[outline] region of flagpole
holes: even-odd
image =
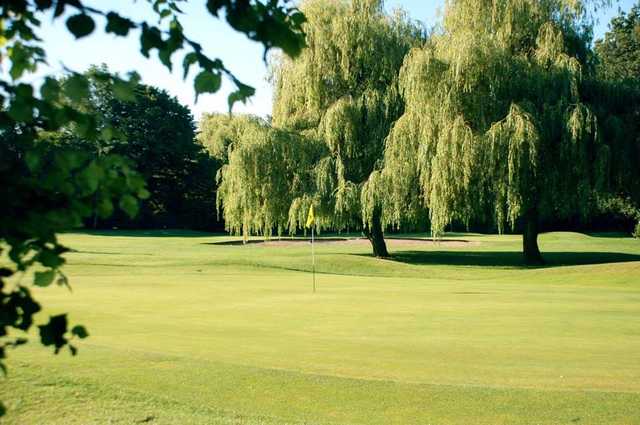
[[[305,229],[311,228],[311,240],[312,262],[312,269],[313,289],[313,293],[317,292],[316,291],[315,272],[315,262],[314,239],[315,215],[313,209],[313,204],[311,204],[309,208],[307,219],[305,225]]]
[[[311,237],[312,258],[312,265],[313,285],[313,293],[317,292],[316,291],[315,272],[315,263],[314,242],[314,227],[316,226],[312,226]]]

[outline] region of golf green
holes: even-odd
[[[34,342],[9,353],[9,376],[0,383],[0,398],[9,409],[3,423],[14,424],[579,424],[640,424],[640,241],[611,234],[550,233],[542,235],[539,243],[549,265],[530,269],[520,263],[520,236],[512,235],[448,234],[449,242],[391,241],[392,260],[372,259],[368,244],[357,241],[326,241],[315,244],[317,293],[312,292],[310,244],[285,240],[271,243],[232,244],[235,238],[188,232],[114,232],[67,234],[61,239],[72,248],[66,268],[73,290],[56,287],[35,290],[48,315],[69,311],[70,322],[86,324],[91,337],[78,343],[79,354],[74,358],[65,351],[57,356]]]

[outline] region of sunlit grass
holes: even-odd
[[[0,385],[0,397],[9,409],[7,424],[86,424],[90,423],[219,424],[640,424],[640,242],[629,238],[557,233],[543,235],[540,242],[550,266],[534,269],[520,266],[518,236],[455,235],[450,237],[479,243],[453,247],[445,245],[403,246],[391,244],[394,260],[371,258],[366,244],[317,244],[318,293],[311,293],[310,246],[221,245],[228,237],[191,233],[108,232],[104,234],[69,234],[62,239],[77,251],[68,255],[72,294],[59,287],[36,291],[50,314],[69,311],[71,321],[86,324],[92,336],[81,344],[78,357],[54,356],[34,343],[10,354],[10,376]]]

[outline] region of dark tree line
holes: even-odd
[[[84,221],[87,228],[186,228],[208,230],[223,230],[215,215],[216,183],[215,178],[219,164],[196,138],[196,124],[190,110],[164,90],[139,83],[134,87],[132,100],[124,101],[116,97],[112,88],[95,76],[109,72],[104,65],[100,68],[93,67],[86,74],[90,86],[89,95],[82,104],[86,110],[104,117],[105,123],[110,126],[111,137],[107,140],[93,141],[78,137],[71,127],[54,134],[43,134],[46,139],[54,141],[53,145],[61,149],[73,149],[98,157],[110,154],[116,154],[128,159],[146,181],[149,197],[140,203],[138,214],[133,219],[118,211],[108,218],[100,218],[97,211]]]
[[[609,23],[609,30],[601,40],[595,42],[595,51],[597,82],[592,80],[594,97],[591,101],[603,126],[602,138],[612,144],[611,171],[609,177],[612,190],[610,194],[600,199],[594,220],[595,226],[600,228],[615,227],[624,230],[632,229],[635,223],[634,235],[640,238],[640,1],[636,3],[628,12],[621,12]]]

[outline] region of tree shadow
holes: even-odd
[[[257,245],[262,244],[285,243],[289,244],[302,243],[310,243],[312,238],[295,237],[297,238],[272,238],[267,240],[263,239],[251,239],[244,241],[240,239],[201,243],[205,245],[228,246]],[[316,238],[313,242],[318,244],[332,242],[343,242],[351,240],[347,238],[331,237]]]
[[[114,229],[99,229],[95,230],[91,229],[82,229],[77,231],[67,233],[79,233],[98,236],[133,237],[163,237],[167,238],[174,237],[188,238],[222,236],[227,236],[223,233],[213,233],[180,229],[144,230]]]
[[[610,252],[543,252],[543,257],[546,263],[541,266],[526,266],[523,262],[523,256],[521,252],[513,251],[401,251],[392,253],[390,260],[415,265],[443,265],[476,266],[509,267],[522,268],[564,266],[615,263],[640,261],[640,255]]]
[[[241,239],[209,242],[202,243],[206,245],[231,246],[282,243],[290,244],[303,243],[311,243],[311,237],[298,237],[292,238],[284,237],[282,238],[272,238],[267,240],[263,239],[251,239],[244,242]],[[391,242],[413,241],[430,245],[436,244],[459,243],[472,243],[464,239],[453,239],[449,238],[441,239],[436,242],[429,239],[414,237],[386,237],[384,241]],[[340,242],[364,242],[369,243],[368,239],[363,237],[329,237],[323,236],[315,239],[314,243],[318,244]]]
[[[623,232],[595,232],[593,233],[589,232],[585,233],[585,234],[591,237],[602,238],[626,238],[631,239],[632,237],[629,233]]]
[[[97,251],[83,250],[69,249],[69,253],[85,254],[98,255],[131,255],[131,254],[126,253],[122,252],[117,252]],[[138,256],[152,256],[155,254],[149,253],[141,253],[137,252],[133,255]]]

